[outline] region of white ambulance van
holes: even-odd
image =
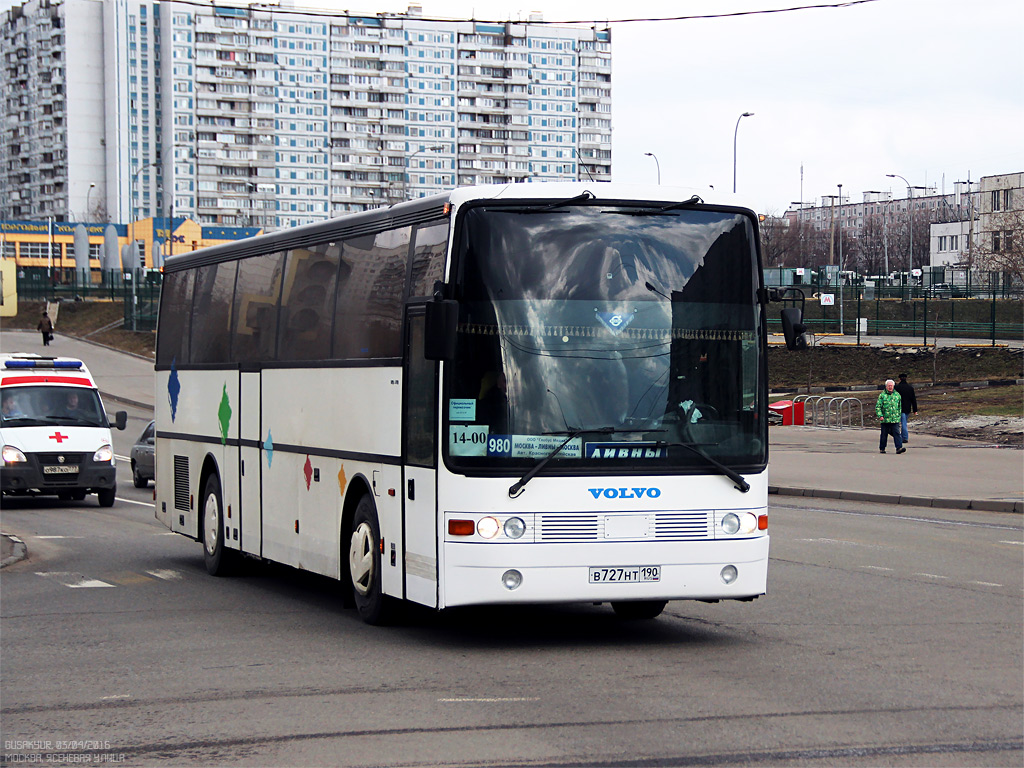
[[[113,425],[109,421],[94,380],[82,361],[70,358],[48,357],[25,353],[0,354],[0,442],[2,446],[2,465],[0,469],[0,485],[3,495],[54,495],[67,500],[83,500],[88,493],[97,493],[100,506],[112,507],[116,494],[116,469],[110,427],[125,429],[127,415],[126,411],[117,411]]]

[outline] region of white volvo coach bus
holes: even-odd
[[[461,605],[584,601],[609,603],[621,616],[656,617],[669,599],[751,600],[766,592],[768,560],[767,485],[766,293],[762,285],[757,216],[748,209],[665,188],[576,183],[474,187],[169,258],[165,264],[157,343],[157,517],[175,531],[201,542],[208,572],[219,576],[243,554],[340,579],[364,620],[379,624],[402,599],[439,609]]]

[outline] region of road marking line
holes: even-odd
[[[71,572],[35,572],[40,576],[47,578],[53,578],[63,585],[72,588],[87,588],[114,587],[114,585],[100,580],[89,578],[79,573]]]
[[[145,572],[159,579],[170,581],[171,580],[178,580],[182,579],[182,574],[174,570],[163,569],[153,570]]]
[[[1020,545],[1024,546],[1024,541],[1001,541],[998,543],[1007,544]]]
[[[79,536],[53,535],[38,535],[33,538],[40,539],[50,540],[69,539],[82,539],[86,537]]]
[[[122,502],[155,508],[155,503],[150,503],[137,501],[120,497],[117,497],[118,501],[122,501]]]
[[[122,694],[120,695],[114,695],[101,697],[100,701],[101,700],[109,700],[128,699],[132,697],[127,694]]]
[[[884,567],[869,565],[864,565],[860,568],[889,572],[893,571],[893,568]]]
[[[1002,584],[993,583],[980,581],[973,581],[968,583],[982,586],[997,587],[1002,587]]]
[[[949,577],[941,575],[926,573],[916,573],[913,575],[922,577],[943,580],[948,580]]]
[[[530,702],[539,701],[541,697],[480,697],[470,698],[441,698],[436,700],[440,703],[494,703],[517,702]]]

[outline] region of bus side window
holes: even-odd
[[[410,226],[379,232],[373,239],[363,237],[343,242],[342,260],[351,266],[351,273],[339,277],[334,330],[333,357],[345,359],[394,358],[401,356],[402,316],[408,258],[412,232]]]
[[[195,299],[192,309],[191,363],[229,363],[231,335],[231,313],[235,284],[237,262],[231,261],[200,267],[197,272]]]
[[[232,357],[235,362],[272,361],[276,359],[278,308],[285,257],[284,251],[240,260],[235,294],[234,329],[232,348]]]
[[[328,243],[315,246],[311,250],[297,249],[289,251],[281,302],[278,356],[280,360],[305,360],[322,359],[330,356],[330,341],[341,249],[340,244]]]
[[[410,297],[431,297],[434,281],[444,280],[444,270],[448,236],[448,220],[434,224],[416,229],[411,271]]]

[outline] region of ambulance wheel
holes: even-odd
[[[394,615],[394,600],[383,594],[382,587],[380,540],[379,524],[372,499],[367,495],[361,498],[357,505],[352,524],[348,557],[349,571],[355,605],[360,617],[368,624],[375,625],[386,624]]]
[[[112,507],[114,503],[117,489],[116,486],[108,489],[101,489],[97,491],[98,501],[100,507]]]

